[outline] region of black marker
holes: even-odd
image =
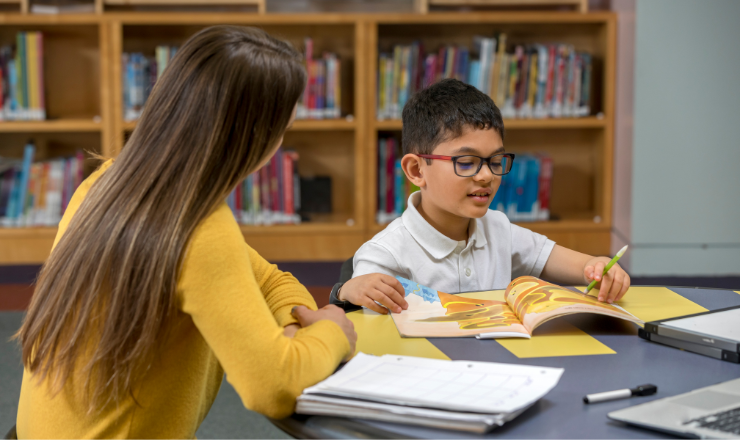
[[[583,399],[584,403],[590,404],[591,403],[595,403],[612,400],[627,398],[634,396],[646,396],[654,394],[657,392],[657,386],[650,384],[645,384],[632,389],[623,389],[586,395]]]

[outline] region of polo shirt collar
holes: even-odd
[[[438,260],[445,258],[453,252],[458,246],[459,242],[448,237],[437,230],[424,219],[418,211],[416,207],[421,201],[421,191],[416,191],[409,196],[407,204],[407,208],[402,215],[402,222],[417,243],[434,258]],[[477,248],[485,246],[487,242],[485,235],[479,226],[477,219],[471,219],[469,241]]]

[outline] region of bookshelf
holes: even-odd
[[[615,55],[615,16],[608,13],[483,12],[474,14],[264,14],[233,12],[110,12],[109,5],[133,2],[120,0],[96,0],[104,9],[103,14],[40,16],[0,12],[0,44],[9,44],[18,30],[44,31],[47,110],[47,121],[21,122],[0,122],[0,156],[19,157],[27,139],[34,138],[40,160],[67,154],[78,147],[112,157],[123,150],[127,136],[136,128],[136,122],[123,120],[121,53],[139,51],[153,54],[157,44],[179,45],[199,29],[216,24],[255,25],[302,48],[303,37],[312,37],[316,53],[335,52],[342,61],[342,119],[297,121],[287,134],[283,145],[299,152],[298,169],[303,176],[331,175],[333,213],[312,215],[309,221],[297,225],[241,226],[247,242],[270,261],[339,261],[350,257],[363,242],[385,227],[376,223],[377,137],[384,133],[401,133],[400,120],[376,121],[376,76],[378,51],[419,38],[429,47],[445,43],[470,44],[471,36],[507,32],[513,43],[544,42],[564,42],[594,54],[597,80],[593,116],[567,119],[506,120],[506,148],[514,152],[545,151],[553,157],[555,165],[552,206],[559,220],[521,224],[575,249],[596,254],[608,254],[611,214],[614,71]],[[38,264],[47,258],[57,228],[0,228],[0,264]]]
[[[377,72],[379,52],[391,52],[394,45],[421,41],[425,48],[435,48],[447,44],[472,46],[473,36],[506,32],[509,44],[546,43],[564,43],[573,45],[577,50],[590,52],[594,58],[594,97],[590,116],[579,118],[538,119],[505,119],[505,145],[508,151],[516,153],[545,152],[553,158],[554,168],[551,201],[551,211],[556,221],[518,223],[523,226],[546,235],[562,245],[587,253],[605,255],[609,252],[611,221],[614,80],[615,50],[615,21],[611,14],[550,13],[534,12],[482,13],[471,14],[385,15],[370,21],[367,56],[370,72]],[[367,208],[368,239],[386,226],[376,222],[377,200],[377,145],[380,136],[393,135],[400,140],[402,124],[400,120],[376,120],[376,112],[370,112],[366,152],[368,165]],[[378,84],[376,75],[370,75],[367,99],[372,110],[376,108]]]

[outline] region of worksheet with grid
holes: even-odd
[[[557,384],[563,369],[483,362],[457,361],[446,361],[405,356],[388,355],[377,357],[360,353],[339,372],[304,392],[359,398],[388,403],[484,413],[501,413],[512,412],[530,405],[546,394]]]

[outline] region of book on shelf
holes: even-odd
[[[280,148],[265,166],[251,174],[238,185],[229,195],[226,201],[238,222],[247,225],[299,224],[302,219],[298,213],[301,207],[300,184],[297,167],[297,161],[299,157],[297,152]]]
[[[305,90],[298,102],[296,115],[296,119],[335,119],[341,117],[341,61],[335,53],[326,52],[319,58],[314,58],[314,46],[312,38],[304,38],[304,62],[308,77]]]
[[[154,56],[148,56],[141,52],[127,53],[122,53],[122,81],[124,121],[134,121],[139,118],[148,97],[157,80],[163,73],[168,64],[177,52],[177,47],[173,46],[160,45],[155,48]]]
[[[550,200],[553,170],[553,162],[551,157],[545,154],[518,154],[514,161],[510,172],[502,177],[501,183],[489,207],[491,209],[498,210],[506,214],[510,221],[515,222],[540,221],[546,221],[550,219]]]
[[[376,221],[380,224],[387,223],[400,216],[406,209],[408,196],[419,189],[409,181],[406,177],[401,164],[400,142],[395,137],[381,137],[378,142],[378,195]]]
[[[43,34],[39,32],[17,32],[15,44],[0,47],[0,121],[21,121],[46,120],[44,82],[44,65]]]
[[[477,433],[485,433],[510,421],[525,411],[556,386],[564,370],[559,368],[472,361],[453,361],[394,355],[373,356],[360,352],[333,375],[312,387],[307,388],[297,399],[296,413],[355,418]]]
[[[392,313],[392,317],[400,335],[404,337],[476,337],[480,339],[503,338],[530,338],[538,326],[552,319],[578,313],[591,313],[613,317],[640,324],[645,324],[641,320],[617,305],[601,302],[595,297],[570,288],[561,287],[531,276],[522,276],[511,281],[502,296],[501,291],[471,292],[452,294],[441,292],[397,276],[405,290],[405,297],[409,307],[400,313]]]
[[[454,78],[474,86],[491,97],[500,109],[504,118],[540,118],[585,117],[591,114],[592,56],[586,52],[576,51],[572,45],[562,44],[518,44],[507,48],[507,35],[502,33],[495,37],[474,36],[471,49],[463,45],[448,45],[426,52],[423,43],[415,42],[410,45],[396,45],[391,52],[379,54],[377,77],[377,120],[400,119],[403,108],[410,97],[417,92],[442,79]]]
[[[40,162],[34,162],[35,148],[34,143],[28,143],[24,149],[23,160],[0,158],[0,227],[57,226],[74,192],[83,180],[84,154],[79,150],[74,157],[61,158]]]

